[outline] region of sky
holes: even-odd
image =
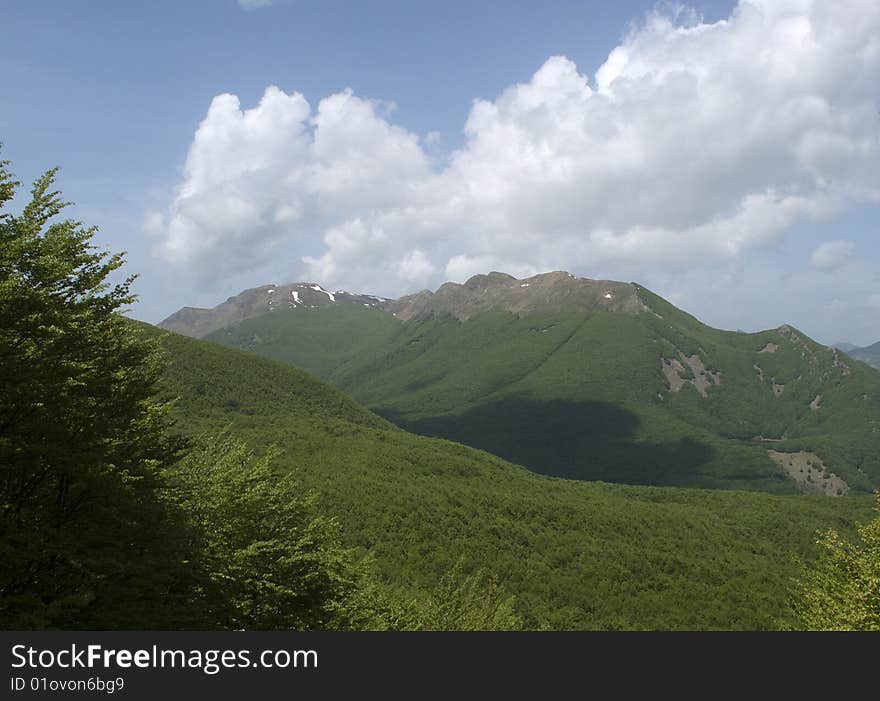
[[[0,0],[4,40],[0,45],[4,100],[0,115],[2,155],[25,184],[52,166],[61,166],[57,184],[73,206],[68,215],[100,228],[95,240],[102,249],[127,252],[126,272],[139,274],[132,316],[155,323],[184,305],[210,307],[250,286],[305,280],[333,288],[393,297],[498,269],[520,277],[560,269],[583,277],[640,282],[712,326],[752,331],[790,323],[823,343],[880,341],[880,4],[873,0],[697,0],[693,2],[472,2],[245,0],[131,3]]]

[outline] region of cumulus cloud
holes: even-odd
[[[401,261],[398,267],[400,277],[408,281],[416,281],[423,280],[431,276],[435,271],[434,267],[427,255],[421,249],[415,249],[405,256]]]
[[[815,248],[811,256],[810,262],[813,267],[823,270],[833,270],[838,268],[845,264],[851,256],[855,247],[853,241],[837,240],[821,244]]]
[[[495,268],[516,274],[563,268],[590,275],[624,276],[630,270],[670,272],[697,265],[728,264],[748,252],[772,246],[800,219],[827,216],[857,202],[880,202],[880,122],[876,113],[880,81],[880,5],[874,0],[742,0],[727,20],[705,24],[693,11],[653,12],[620,43],[591,78],[565,56],[550,57],[526,83],[513,85],[494,99],[475,99],[464,125],[464,142],[439,169],[425,151],[439,137],[414,134],[393,123],[393,106],[344,92],[324,97],[313,108],[302,95],[269,87],[258,105],[244,111],[235,95],[217,95],[193,138],[176,198],[165,215],[160,254],[205,278],[283,264],[286,277],[308,277],[329,284],[395,294]],[[813,265],[828,268],[847,257],[846,242],[832,242],[814,252]]]

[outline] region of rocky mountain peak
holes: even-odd
[[[473,276],[463,284],[446,283],[433,293],[426,291],[404,297],[389,303],[387,309],[403,320],[427,313],[447,313],[462,320],[481,312],[496,309],[515,313],[550,312],[568,309],[585,311],[612,311],[626,313],[638,313],[646,310],[635,285],[620,282],[579,278],[565,271],[555,271],[521,279],[499,272]]]
[[[423,314],[448,314],[463,320],[484,311],[501,310],[519,314],[568,310],[591,311],[609,311],[634,314],[647,310],[634,284],[581,278],[564,271],[547,272],[523,279],[501,272],[494,271],[486,274],[475,275],[462,284],[447,282],[434,292],[427,290],[395,300],[364,294],[355,294],[340,290],[333,292],[314,282],[297,282],[284,285],[271,284],[249,289],[210,309],[185,307],[161,322],[159,326],[170,331],[196,337],[203,337],[216,330],[255,316],[283,309],[309,310],[340,304],[349,304],[389,312],[404,321]]]
[[[271,284],[249,289],[210,309],[191,307],[185,307],[159,323],[159,327],[173,332],[195,337],[203,337],[216,330],[265,313],[285,309],[314,309],[341,304],[351,304],[369,308],[384,309],[389,300],[375,296],[350,293],[342,290],[331,292],[315,282],[296,282],[283,285]]]

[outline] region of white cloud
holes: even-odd
[[[816,268],[823,270],[833,270],[839,268],[847,262],[853,253],[855,246],[853,242],[842,240],[837,240],[824,243],[816,247],[811,256],[810,263]]]
[[[601,270],[608,276],[663,274],[696,266],[726,265],[751,251],[773,246],[800,219],[826,216],[857,202],[880,202],[880,121],[877,116],[877,87],[880,83],[880,4],[873,0],[743,0],[728,19],[708,25],[692,12],[653,13],[615,48],[592,80],[564,56],[550,57],[528,82],[511,86],[494,100],[475,100],[464,126],[465,141],[440,171],[422,148],[437,141],[434,135],[419,136],[393,124],[389,107],[346,91],[326,97],[313,108],[302,95],[270,87],[256,107],[243,111],[234,95],[217,95],[197,131],[187,157],[182,185],[166,216],[160,254],[206,279],[274,267],[288,278],[307,277],[329,285],[393,294],[491,269],[519,273],[561,268],[592,275]],[[817,251],[819,267],[835,256]]]
[[[444,279],[456,282],[463,282],[474,275],[495,271],[505,272],[518,278],[530,277],[542,271],[541,269],[530,264],[509,260],[502,260],[491,255],[478,256],[472,257],[462,254],[451,257],[446,265]]]
[[[411,282],[427,281],[435,271],[434,267],[425,253],[419,249],[415,249],[405,256],[401,261],[398,267],[400,277]]]
[[[239,6],[243,9],[249,11],[270,6],[273,4],[273,0],[237,0]]]

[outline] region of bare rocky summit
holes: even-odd
[[[390,300],[369,295],[355,294],[344,291],[331,292],[313,282],[297,282],[284,285],[267,285],[246,290],[211,309],[191,307],[184,307],[158,324],[160,328],[187,336],[201,338],[214,331],[253,317],[281,309],[313,309],[338,304],[351,304],[373,308],[383,309]]]
[[[495,309],[521,314],[566,309],[593,311],[599,310],[632,313],[645,311],[646,307],[639,298],[637,285],[629,283],[578,278],[566,272],[558,271],[541,274],[521,280],[505,273],[493,272],[486,275],[476,275],[463,284],[446,283],[435,292],[426,291],[403,297],[390,303],[387,308],[404,321],[425,313],[447,313],[463,320],[484,311]]]
[[[445,283],[435,293],[427,290],[395,300],[364,294],[355,294],[343,291],[330,292],[314,282],[299,282],[283,285],[267,285],[246,290],[211,309],[184,307],[158,324],[160,328],[185,335],[199,338],[243,320],[281,309],[309,310],[339,304],[352,304],[389,312],[404,321],[423,314],[449,314],[463,320],[481,312],[496,309],[518,314],[566,309],[593,311],[599,310],[635,314],[648,309],[639,297],[637,284],[579,278],[561,270],[537,275],[521,280],[505,273],[493,272],[486,275],[476,275],[463,284]]]

